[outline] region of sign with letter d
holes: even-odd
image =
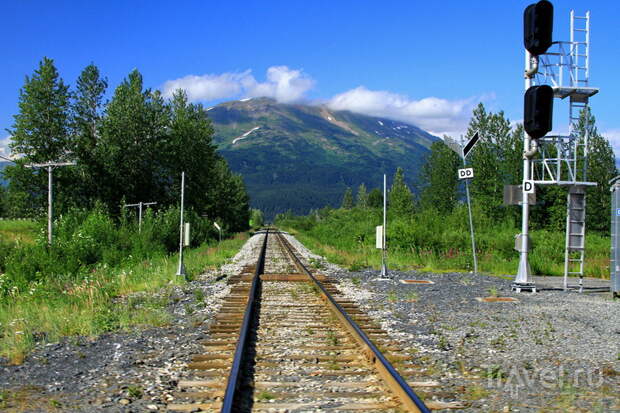
[[[473,168],[464,168],[458,170],[458,179],[470,179],[474,177],[474,173]]]
[[[534,181],[530,180],[527,180],[523,182],[523,192],[527,194],[534,194],[535,192],[535,190]]]

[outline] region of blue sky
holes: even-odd
[[[504,110],[513,122],[522,119],[523,82],[522,11],[531,1],[470,1],[446,0],[441,2],[401,1],[368,2],[364,1],[197,1],[175,2],[153,1],[21,1],[4,2],[0,5],[3,63],[0,67],[0,154],[8,141],[4,129],[10,127],[17,109],[18,90],[44,55],[54,59],[63,79],[71,85],[85,66],[93,61],[109,79],[110,93],[133,68],[139,69],[147,86],[168,92],[175,87],[185,87],[192,98],[208,105],[225,100],[264,95],[286,102],[301,101],[322,102],[335,109],[346,109],[407,120],[437,134],[460,135],[465,129],[473,106],[482,101],[492,111]],[[582,15],[588,8],[592,14],[591,85],[602,89],[590,102],[600,131],[607,135],[620,155],[620,123],[614,102],[620,95],[620,85],[616,79],[620,60],[619,1],[599,1],[555,0],[554,40],[567,40],[570,8]],[[555,107],[555,130],[566,131],[567,108],[558,102]]]

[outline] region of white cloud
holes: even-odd
[[[163,86],[163,95],[170,98],[176,89],[184,89],[187,93],[190,101],[208,101],[227,98],[250,97],[271,97],[280,102],[292,102],[302,99],[307,91],[311,89],[315,84],[314,80],[299,70],[290,69],[286,66],[273,66],[267,69],[267,81],[259,82],[255,79],[250,70],[238,73],[206,74],[201,76],[189,75],[178,79],[167,81]]]
[[[303,98],[306,92],[313,88],[315,81],[300,70],[292,70],[285,66],[272,66],[267,71],[267,81],[263,83],[258,83],[252,78],[248,78],[244,86],[246,89],[246,95],[250,97],[263,97],[263,96],[275,98],[278,102],[290,102],[297,101]]]
[[[178,89],[185,90],[190,101],[206,101],[232,97],[238,95],[241,91],[241,83],[248,77],[252,77],[249,70],[239,73],[225,73],[218,75],[214,75],[206,74],[201,76],[189,75],[182,78],[167,81],[163,86],[163,93],[165,97],[171,97],[174,91]]]
[[[2,139],[0,139],[0,156],[6,157],[7,158],[11,158],[11,152],[9,148],[9,145],[11,141],[11,137],[10,135]],[[0,162],[4,161],[4,159],[0,159]]]
[[[405,96],[387,91],[373,91],[361,86],[335,96],[326,103],[330,108],[336,110],[348,110],[368,115],[384,117],[413,124],[438,136],[445,134],[455,137],[465,133],[473,108],[480,99],[471,98],[459,100],[450,100],[433,97],[429,97],[418,100],[412,100]]]
[[[608,139],[614,151],[615,156],[618,157],[620,154],[620,129],[610,129],[608,130],[601,133],[601,134]]]

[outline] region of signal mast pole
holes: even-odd
[[[52,243],[52,220],[53,210],[52,205],[53,201],[52,180],[52,172],[54,168],[64,166],[72,166],[77,164],[74,162],[49,162],[45,163],[40,163],[28,164],[24,166],[27,168],[43,168],[47,169],[48,173],[48,243],[51,247]]]
[[[535,285],[531,279],[531,271],[528,258],[529,246],[529,196],[526,190],[525,182],[530,181],[530,173],[531,169],[530,164],[530,159],[537,153],[537,143],[531,139],[528,133],[524,131],[523,173],[522,196],[522,227],[519,246],[520,257],[518,271],[513,286],[517,291],[524,288],[536,291]],[[532,79],[538,68],[538,56],[531,56],[530,52],[525,50],[525,90],[527,91],[532,85]]]

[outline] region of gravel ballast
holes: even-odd
[[[355,301],[374,318],[381,321],[383,327],[404,346],[419,355],[419,360],[426,366],[429,377],[439,381],[446,387],[461,388],[464,400],[470,403],[469,411],[573,411],[620,411],[620,301],[612,301],[610,295],[543,290],[535,294],[511,292],[512,279],[464,273],[430,273],[389,271],[389,280],[378,280],[379,272],[371,270],[352,272],[343,270],[308,251],[295,240],[290,241],[304,254],[307,260],[314,263],[320,262],[321,272],[338,279],[341,292]],[[482,297],[513,297],[518,302],[481,302]],[[401,280],[429,280],[433,284],[402,284]]]

